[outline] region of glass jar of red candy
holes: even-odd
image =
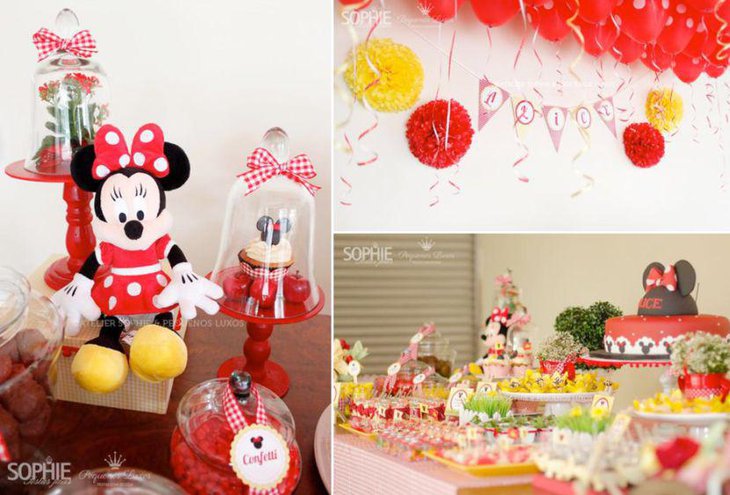
[[[52,387],[56,377],[55,365],[63,337],[62,319],[49,299],[31,290],[29,283],[21,274],[9,268],[0,267],[0,435],[7,446],[11,461],[20,461],[37,455],[50,420],[52,409]],[[0,493],[3,487],[0,482]]]
[[[191,495],[210,495],[246,494],[250,491],[237,476],[229,465],[231,445],[235,435],[227,422],[223,408],[224,393],[230,379],[221,378],[202,382],[188,391],[181,401],[177,413],[178,427],[174,430],[171,442],[171,465],[175,479]],[[290,455],[290,467],[287,475],[277,487],[281,495],[292,494],[299,481],[301,473],[301,457],[295,437],[295,423],[290,411],[284,402],[268,389],[256,384],[260,399],[265,402],[268,424],[279,432],[288,444]],[[245,387],[241,389],[240,383],[250,383],[250,376],[244,372],[234,372],[231,379],[239,384],[234,393],[249,424],[255,423],[257,400]]]

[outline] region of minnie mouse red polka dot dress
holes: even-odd
[[[103,314],[130,315],[158,313],[172,308],[158,307],[155,303],[156,297],[170,282],[168,275],[162,271],[161,260],[165,258],[174,244],[169,235],[165,234],[146,249],[133,251],[123,249],[111,243],[103,242],[97,247],[96,256],[99,263],[111,267],[110,274],[95,282],[92,292],[92,297],[101,310]]]

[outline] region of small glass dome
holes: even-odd
[[[105,72],[96,61],[83,57],[64,49],[58,49],[39,62],[33,77],[32,100],[32,124],[31,147],[25,165],[26,169],[37,173],[55,175],[68,175],[71,158],[76,149],[93,142],[97,129],[105,122],[109,113],[109,87]],[[79,23],[75,14],[69,9],[64,9],[57,15],[54,33],[64,40],[71,40],[79,31]]]
[[[222,311],[235,317],[247,317],[266,320],[298,318],[316,310],[323,302],[314,275],[313,249],[315,218],[314,194],[296,177],[296,171],[291,168],[292,161],[305,159],[304,154],[290,159],[288,137],[284,131],[274,127],[265,134],[261,145],[249,158],[250,171],[237,178],[229,194],[218,257],[211,279],[223,287],[225,295],[220,302]],[[253,169],[250,162],[254,157],[263,158],[264,165]]]

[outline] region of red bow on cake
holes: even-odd
[[[134,167],[139,168],[158,178],[166,177],[170,173],[169,164],[164,153],[164,134],[159,126],[151,122],[139,128],[134,137],[131,149],[128,149],[122,133],[114,126],[107,124],[102,126],[96,134],[94,145],[96,157],[92,167],[92,175],[97,181],[106,177],[111,173],[127,167]]]
[[[502,308],[497,307],[493,309],[491,319],[499,323],[506,324],[508,320],[509,308],[506,307]]]
[[[663,272],[655,267],[651,268],[646,280],[646,289],[647,291],[655,287],[664,287],[669,291],[675,291],[677,287],[677,277],[674,265],[669,265]]]
[[[88,30],[83,30],[76,33],[70,38],[63,38],[46,28],[42,28],[33,35],[33,42],[38,51],[38,61],[42,61],[50,55],[59,51],[65,51],[81,58],[90,58],[93,53],[97,52],[95,39]]]

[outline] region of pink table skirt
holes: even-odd
[[[430,460],[424,460],[413,462],[402,461],[377,449],[373,441],[345,433],[335,433],[334,438],[334,476],[333,495],[455,495],[467,492],[472,493],[483,487],[486,493],[524,493],[524,490],[517,490],[515,486],[531,484],[532,475],[497,477],[477,477],[457,472]],[[495,488],[509,486],[515,487],[515,492],[507,488],[502,491]]]

